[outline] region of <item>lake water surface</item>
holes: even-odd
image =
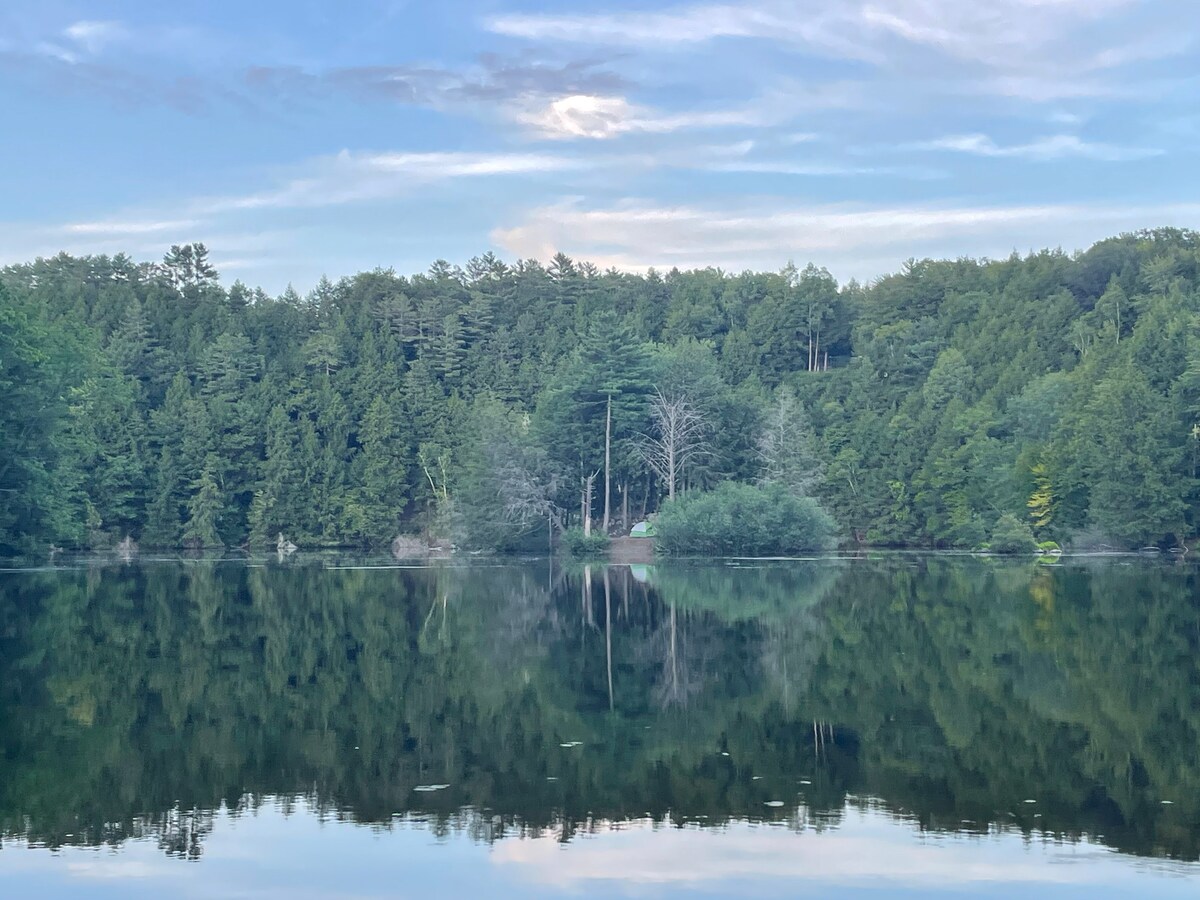
[[[283,561],[147,561],[131,565],[83,561],[51,569],[0,571],[0,896],[188,897],[671,896],[1198,896],[1200,875],[1200,567],[1185,562],[1120,559],[1066,561],[1061,565],[920,556],[638,567],[567,566],[543,561],[411,566],[303,556]]]

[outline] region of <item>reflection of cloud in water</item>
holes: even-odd
[[[897,822],[882,811],[869,810],[852,817],[837,831],[793,831],[762,825],[737,824],[720,831],[697,828],[654,828],[647,821],[597,828],[596,833],[565,848],[554,840],[508,840],[493,847],[492,863],[518,868],[524,877],[541,885],[562,889],[595,889],[599,883],[692,886],[733,881],[746,888],[746,879],[777,880],[823,884],[907,888],[961,887],[966,884],[1021,885],[1104,885],[1130,874],[1111,853],[1089,844],[1028,843],[1018,834],[997,834],[974,838],[915,834],[907,823]]]
[[[98,859],[71,861],[66,867],[68,873],[74,877],[90,880],[117,880],[142,879],[161,876],[165,874],[172,874],[172,868],[169,862],[160,864],[141,860],[96,858]]]

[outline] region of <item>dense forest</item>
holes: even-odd
[[[1014,526],[1075,546],[1175,545],[1200,530],[1200,233],[1163,230],[1116,237],[1074,256],[1054,250],[996,261],[914,261],[869,285],[841,284],[815,265],[767,273],[601,271],[563,256],[508,265],[488,253],[460,268],[441,261],[411,278],[382,269],[272,297],[237,282],[223,286],[202,245],[174,246],[161,263],[138,263],[124,256],[44,259],[0,270],[0,548],[7,552],[63,547],[110,547],[127,535],[147,546],[262,546],[282,532],[301,545],[384,545],[403,532],[474,548],[544,546],[548,535],[584,523],[613,532],[671,502],[733,481],[820,502],[847,543],[975,548]]]

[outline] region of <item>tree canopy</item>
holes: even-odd
[[[1100,546],[1168,545],[1194,537],[1200,522],[1200,234],[1162,229],[1116,237],[1075,256],[1052,250],[1000,260],[915,260],[871,285],[843,284],[815,265],[772,273],[728,273],[713,269],[631,275],[556,256],[550,265],[480,256],[460,268],[441,261],[409,278],[379,269],[273,297],[238,282],[222,285],[202,244],[173,248],[161,263],[137,263],[125,256],[56,257],[0,269],[0,550],[114,544],[127,534],[148,545],[242,546],[285,533],[302,545],[384,545],[400,532],[425,532],[466,544],[510,547],[610,512],[616,529],[656,511],[669,493],[711,490],[724,482],[781,485],[828,508],[845,539],[870,544],[970,548],[987,545],[1004,515],[1030,525],[1037,539]],[[695,451],[665,477],[643,448],[664,436],[656,396],[687,410]]]

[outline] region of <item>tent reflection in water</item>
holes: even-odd
[[[633,580],[641,584],[649,584],[652,566],[641,564],[632,564],[628,567]]]

